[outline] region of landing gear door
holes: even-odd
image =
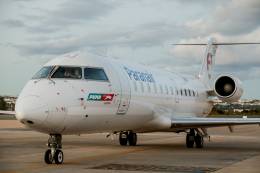
[[[123,71],[118,72],[119,79],[120,83],[120,101],[119,106],[117,112],[117,114],[123,115],[127,113],[128,110],[130,105],[131,93],[130,83],[128,78],[127,77],[124,72],[126,72],[122,69]]]

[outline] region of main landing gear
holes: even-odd
[[[189,148],[193,148],[195,142],[196,145],[196,148],[203,148],[204,143],[203,136],[198,130],[197,128],[195,132],[195,129],[191,129],[189,130],[191,131],[187,132],[186,141],[186,147]]]
[[[50,134],[50,136],[48,140],[48,146],[49,148],[45,153],[44,159],[47,164],[52,164],[54,161],[57,164],[62,164],[63,162],[64,157],[63,153],[61,149],[62,149],[62,136],[59,134]]]
[[[137,141],[137,137],[136,133],[134,133],[130,131],[125,131],[127,132],[120,132],[119,137],[119,141],[120,145],[125,146],[128,144],[130,145],[128,146],[136,146]]]

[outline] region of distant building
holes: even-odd
[[[15,105],[17,98],[18,97],[8,96],[4,96],[4,98],[3,96],[4,100],[6,103],[7,110],[12,111],[16,110],[15,109]]]

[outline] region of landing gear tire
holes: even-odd
[[[196,148],[203,148],[204,142],[203,137],[198,134],[195,136],[195,140]]]
[[[195,130],[194,129],[190,129],[190,131],[191,132],[187,133],[186,138],[186,147],[189,148],[193,148],[195,140]]]
[[[128,135],[128,141],[130,146],[136,146],[137,142],[137,137],[136,133],[130,132]]]
[[[44,158],[46,164],[52,164],[53,160],[52,158],[51,151],[49,148],[48,150],[46,150]]]
[[[126,146],[127,144],[128,138],[128,134],[125,132],[120,132],[119,138],[119,142],[121,146]]]
[[[196,129],[196,133],[195,134],[195,129],[190,129],[190,131],[191,132],[187,133],[186,140],[186,144],[187,148],[193,148],[195,142],[196,145],[196,148],[203,148],[204,143],[203,136],[199,133],[198,129]]]
[[[50,136],[48,140],[48,146],[49,148],[45,153],[44,159],[46,164],[52,164],[54,161],[57,164],[62,164],[64,159],[64,156],[62,150],[61,151],[62,145],[62,136],[59,134],[50,134]]]
[[[194,135],[193,135],[189,133],[186,135],[186,147],[189,148],[193,148],[194,144],[195,139],[194,141]]]
[[[119,137],[119,141],[120,145],[125,146],[128,144],[130,145],[128,146],[136,146],[137,142],[137,134],[130,131],[126,131],[128,132],[120,132]]]
[[[58,149],[58,151],[57,149],[54,156],[54,160],[56,164],[62,164],[63,162],[63,160],[64,156],[62,151]]]

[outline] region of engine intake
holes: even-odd
[[[214,87],[215,92],[219,99],[226,102],[233,102],[238,101],[241,97],[243,93],[243,89],[242,88],[240,79],[234,78],[230,76],[224,75],[226,76],[222,76],[218,77],[216,81],[215,82],[215,89]]]

